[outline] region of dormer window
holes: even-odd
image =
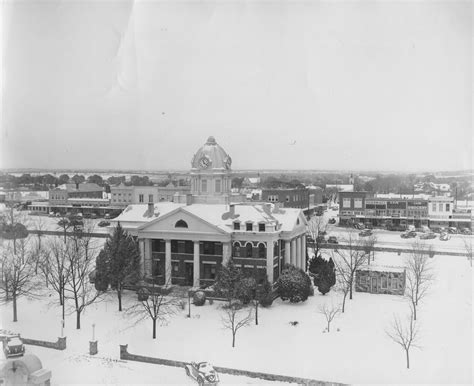
[[[246,231],[252,231],[253,229],[253,225],[250,221],[249,223],[246,223]]]
[[[236,230],[240,230],[240,223],[238,222],[234,222],[233,225],[233,229]]]
[[[265,223],[259,223],[259,232],[265,232]]]

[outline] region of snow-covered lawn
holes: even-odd
[[[325,296],[317,294],[304,303],[292,304],[278,300],[268,309],[259,308],[259,323],[240,330],[237,335],[235,348],[231,348],[231,333],[222,329],[220,303],[198,307],[192,306],[192,318],[187,318],[187,309],[181,310],[165,325],[159,327],[156,340],[151,339],[151,322],[147,320],[134,324],[130,317],[117,311],[116,299],[111,293],[107,299],[88,308],[82,319],[82,331],[75,330],[75,318],[73,313],[67,318],[65,332],[69,347],[63,352],[28,346],[27,350],[39,355],[45,367],[52,370],[54,383],[168,383],[175,384],[192,383],[181,369],[140,363],[119,361],[119,344],[127,344],[130,353],[187,361],[209,360],[214,365],[348,383],[396,384],[417,383],[472,384],[472,270],[464,257],[437,256],[433,260],[437,278],[429,295],[419,309],[418,318],[421,325],[421,349],[411,349],[411,368],[407,371],[403,351],[385,335],[385,331],[394,314],[405,315],[409,312],[408,304],[398,296],[355,293],[354,299],[347,301],[346,312],[333,321],[330,333],[323,333],[326,319],[317,312],[318,305],[324,302],[340,303],[342,294],[332,291]],[[11,305],[0,307],[2,327],[20,332],[23,336],[40,339],[56,340],[60,333],[60,307],[53,303],[56,299],[52,296],[41,300],[23,299],[19,305],[19,322],[11,323]],[[383,265],[401,265],[404,257],[388,253],[376,255],[376,263]],[[88,342],[92,336],[92,323],[96,324],[95,333],[99,343],[99,355],[95,358],[87,356]],[[222,383],[263,383],[262,380],[222,375]],[[135,293],[128,292],[124,302],[129,305],[136,301]],[[299,321],[297,326],[290,325],[290,321]]]

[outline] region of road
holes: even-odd
[[[452,234],[450,240],[446,241],[439,240],[439,234],[436,239],[422,240],[426,245],[433,246],[434,250],[438,252],[450,252],[465,253],[465,242],[472,244],[474,240],[474,236],[470,235],[466,235]],[[406,239],[400,238],[401,232],[389,231],[381,229],[373,229],[373,235],[377,238],[376,246],[394,248],[410,248],[415,240],[421,240],[418,236],[416,238]],[[344,244],[344,239],[347,239],[349,232],[353,232],[356,236],[360,231],[352,228],[340,227],[336,224],[335,225],[327,224],[327,222],[330,218],[338,219],[337,215],[338,211],[329,210],[324,213],[322,221],[327,225],[327,236],[336,236],[339,242],[340,243]],[[310,221],[319,221],[317,217],[312,217]]]

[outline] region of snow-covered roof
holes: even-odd
[[[371,264],[369,265],[365,265],[359,268],[358,271],[367,271],[386,272],[404,272],[405,268],[400,266],[396,266],[378,265]]]
[[[120,215],[111,222],[135,223],[139,226],[147,223],[155,219],[163,216],[179,208],[183,211],[198,217],[209,223],[214,225],[227,232],[233,232],[233,222],[237,220],[242,223],[247,222],[273,224],[279,223],[282,227],[278,230],[285,231],[292,231],[296,225],[297,219],[301,212],[301,209],[291,208],[277,209],[274,205],[269,203],[261,204],[234,204],[235,215],[232,217],[228,215],[230,211],[229,205],[219,204],[197,204],[187,205],[183,203],[164,202],[154,203],[154,215],[149,214],[148,204],[139,204],[129,205]]]

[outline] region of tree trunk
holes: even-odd
[[[411,368],[410,367],[409,356],[409,351],[410,350],[406,349],[406,353],[407,369]]]
[[[82,313],[78,310],[76,310],[76,329],[80,329],[81,327],[80,313]]]
[[[256,301],[255,312],[255,324],[258,325],[258,301]]]
[[[416,306],[414,302],[413,304],[413,318],[416,322],[417,313]]]
[[[156,319],[152,319],[153,323],[153,339],[156,339]]]
[[[235,335],[236,335],[234,331],[232,333],[233,340],[232,338],[232,346],[234,349],[235,345]]]
[[[13,322],[17,322],[17,300],[16,291],[13,291],[12,295],[13,301]]]
[[[345,309],[345,304],[347,293],[348,292],[344,292],[342,307],[342,313],[344,313]]]
[[[352,280],[350,285],[349,292],[349,299],[352,300],[353,295],[353,291],[352,286],[353,288],[352,284]]]
[[[119,307],[119,311],[122,311],[122,292],[120,286],[117,287],[117,292]]]
[[[330,332],[330,323],[328,320],[327,327],[328,332]]]

